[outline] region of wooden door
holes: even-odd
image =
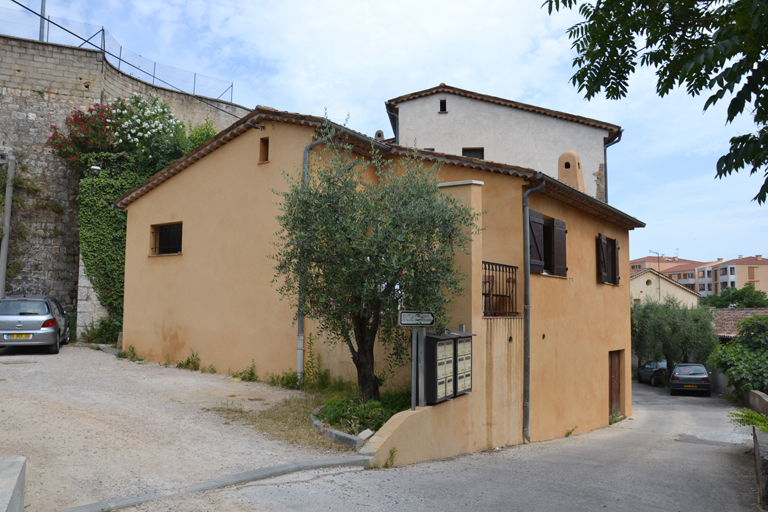
[[[609,351],[609,417],[617,409],[621,415],[620,393],[621,389],[620,372],[620,351]]]

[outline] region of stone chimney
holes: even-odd
[[[762,260],[762,255],[756,255],[756,259],[760,261]]]
[[[558,180],[567,185],[581,192],[585,192],[583,173],[580,158],[578,154],[572,151],[566,151],[559,157],[558,170]]]
[[[718,263],[719,262],[722,262],[723,260],[723,258],[717,258]]]

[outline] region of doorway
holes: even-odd
[[[617,351],[609,351],[609,417],[614,414],[614,411],[618,411],[619,417],[622,413],[621,406],[621,381],[620,377],[621,369],[621,350]]]

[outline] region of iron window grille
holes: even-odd
[[[151,248],[151,255],[180,254],[182,250],[182,223],[174,223],[176,224],[152,225],[151,237],[152,241]]]
[[[516,289],[517,279],[516,277],[517,267],[508,265],[483,261],[482,289],[483,311],[483,316],[513,316],[518,315],[516,295]]]

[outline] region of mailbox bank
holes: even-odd
[[[428,332],[425,339],[424,354],[424,377],[425,399],[427,404],[433,405],[468,392],[472,390],[472,338],[475,334],[457,331],[450,331],[444,334]]]

